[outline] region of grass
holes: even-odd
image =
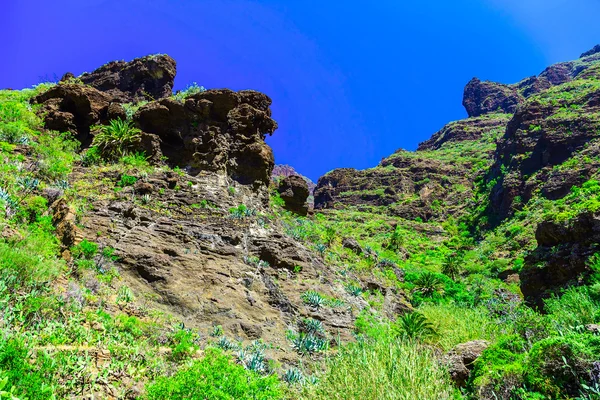
[[[305,388],[299,398],[306,399],[350,400],[369,399],[395,400],[422,399],[450,399],[452,391],[448,376],[442,367],[437,363],[435,355],[432,350],[415,342],[395,339],[388,336],[373,340],[361,341],[343,348],[337,354],[326,362],[327,372],[319,377],[316,385]]]

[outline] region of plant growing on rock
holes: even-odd
[[[118,119],[110,121],[109,125],[101,127],[99,132],[95,134],[92,145],[98,148],[103,158],[110,160],[115,160],[133,152],[141,140],[141,130],[135,127],[131,121]]]
[[[306,291],[308,292],[303,293],[301,297],[303,302],[307,305],[316,309],[318,309],[322,306],[326,304],[326,298],[324,297],[319,293],[313,290]]]

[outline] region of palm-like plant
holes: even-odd
[[[425,316],[417,312],[412,312],[414,313],[407,314],[399,318],[394,325],[393,328],[398,335],[408,339],[420,339],[428,337],[435,336],[436,332],[432,325]]]
[[[92,145],[97,147],[100,151],[103,157],[110,159],[117,159],[134,151],[136,146],[141,140],[141,131],[133,125],[131,121],[124,121],[120,119],[110,121],[109,125],[102,127],[100,131],[94,137]]]
[[[415,291],[420,292],[423,296],[430,297],[436,293],[440,293],[443,291],[442,284],[442,280],[435,274],[431,272],[424,272],[415,280]]]
[[[462,256],[458,253],[454,252],[454,253],[447,255],[444,260],[442,265],[441,272],[449,277],[454,280],[459,276],[462,262],[463,261]]]

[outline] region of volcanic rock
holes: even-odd
[[[308,209],[307,199],[309,195],[309,190],[306,182],[301,176],[293,175],[282,179],[277,190],[283,200],[284,200],[286,209],[300,215],[307,215]]]

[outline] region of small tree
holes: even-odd
[[[463,261],[463,256],[461,252],[453,252],[445,257],[442,265],[441,272],[449,277],[454,280],[459,276],[461,269],[461,265]]]

